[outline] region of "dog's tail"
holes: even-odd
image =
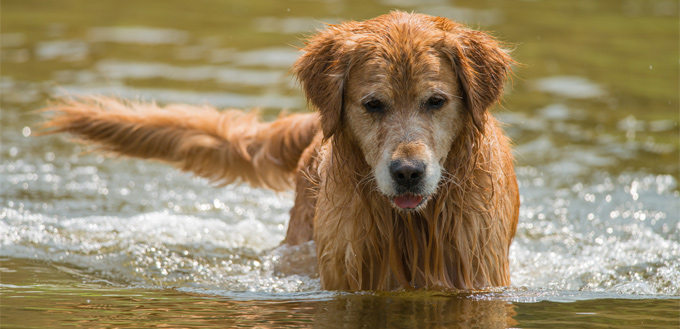
[[[276,190],[291,188],[298,162],[304,150],[310,145],[321,128],[317,114],[296,114],[280,117],[272,122],[259,122],[257,114],[234,110],[219,111],[209,106],[171,105],[162,108],[153,103],[130,102],[108,97],[95,96],[76,99],[62,99],[44,110],[51,114],[41,134],[69,132],[85,142],[95,144],[100,150],[116,154],[140,158],[160,160],[220,184],[226,184],[242,181],[257,187],[266,187]]]

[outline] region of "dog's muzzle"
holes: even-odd
[[[418,160],[398,159],[391,162],[389,167],[392,178],[396,184],[398,195],[391,200],[400,208],[405,209],[412,209],[418,207],[423,201],[424,197],[420,192],[423,179],[426,172],[426,164],[422,161]]]

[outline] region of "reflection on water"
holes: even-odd
[[[79,61],[84,60],[89,52],[89,45],[83,41],[75,40],[58,40],[56,41],[48,41],[38,42],[35,47],[35,55],[38,60],[53,60],[58,59],[70,61]]]
[[[582,98],[598,98],[606,95],[602,87],[582,77],[574,76],[553,76],[535,81],[535,89],[542,92],[545,92],[569,98],[581,99]]]
[[[119,80],[132,79],[163,79],[181,81],[197,81],[212,80],[218,83],[228,84],[231,83],[237,83],[248,86],[262,86],[275,85],[282,82],[286,77],[285,73],[278,70],[259,70],[237,69],[222,67],[207,66],[195,67],[181,67],[157,63],[141,63],[107,60],[98,62],[95,69],[102,74],[113,79]]]
[[[309,17],[285,17],[281,18],[277,17],[260,17],[253,20],[256,31],[261,32],[275,33],[292,34],[306,34],[318,30],[323,29],[326,24],[335,24],[340,22],[337,19],[333,18],[314,19]]]
[[[181,30],[163,28],[141,27],[137,27],[101,27],[91,28],[88,33],[88,39],[93,42],[109,42],[148,45],[171,44],[185,44],[189,39],[189,33]]]
[[[678,4],[671,1],[523,2],[510,4],[497,3],[393,0],[378,1],[212,3],[201,1],[190,8],[163,1],[148,1],[133,7],[107,1],[64,0],[62,8],[53,8],[49,1],[3,2],[0,98],[0,290],[2,323],[39,327],[56,323],[110,326],[137,324],[179,326],[202,324],[278,327],[484,327],[530,326],[581,327],[596,324],[625,327],[641,324],[676,327],[680,283],[680,217],[678,116]],[[343,19],[366,19],[395,7],[451,17],[492,31],[509,43],[521,65],[503,109],[497,112],[514,142],[522,204],[517,236],[511,248],[512,288],[474,294],[438,293],[343,293],[319,291],[313,242],[294,248],[277,248],[285,233],[292,196],[241,186],[215,187],[157,163],[103,157],[58,137],[33,137],[38,117],[32,113],[54,95],[106,93],[128,98],[246,108],[261,107],[265,118],[277,115],[281,109],[302,111],[306,103],[288,70],[296,57],[301,35]]]
[[[300,295],[280,300],[266,300],[254,298],[217,298],[213,296],[188,293],[179,293],[170,289],[160,292],[141,289],[127,289],[91,283],[83,284],[64,274],[59,274],[58,268],[20,262],[9,262],[18,271],[6,273],[6,281],[15,283],[29,272],[40,274],[47,282],[36,285],[3,285],[4,291],[18,297],[39,295],[38,303],[25,305],[21,308],[5,305],[6,311],[12,311],[12,318],[25,316],[24,326],[48,326],[56,323],[89,326],[93,325],[100,326],[141,323],[175,326],[205,325],[236,326],[277,328],[284,327],[309,327],[312,323],[325,328],[356,328],[360,327],[411,328],[415,327],[436,328],[465,327],[492,328],[504,328],[518,323],[511,318],[516,314],[513,304],[498,300],[476,300],[466,295],[426,294],[387,294],[383,295],[326,293]],[[41,311],[49,314],[51,322],[28,316],[34,311]],[[154,300],[155,308],[150,310],[145,305]],[[49,300],[49,306],[41,304]]]
[[[560,328],[598,326],[621,328],[644,326],[659,328],[677,326],[677,310],[680,305],[680,300],[638,299],[611,299],[614,295],[594,300],[581,296],[568,302],[526,302],[514,303],[485,294],[425,293],[358,293],[319,292],[283,294],[232,293],[228,291],[211,291],[207,294],[181,291],[170,288],[159,290],[118,286],[76,273],[57,264],[51,265],[33,261],[3,259],[2,297],[22,298],[22,303],[2,303],[2,324],[20,324],[27,327],[49,327],[56,323],[85,326],[162,326],[177,327],[200,326],[280,328],[317,328],[491,328],[556,326]],[[630,313],[634,309],[645,309],[644,314]],[[35,277],[40,277],[40,282],[35,284]]]

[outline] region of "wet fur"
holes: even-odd
[[[42,128],[47,133],[70,132],[83,141],[95,143],[103,152],[168,162],[182,170],[192,172],[213,182],[222,185],[238,182],[246,182],[257,187],[265,187],[276,190],[285,190],[293,186],[294,172],[302,153],[310,144],[319,129],[318,118],[312,114],[297,114],[285,117],[270,123],[259,123],[257,113],[248,113],[238,110],[218,111],[212,107],[177,104],[162,108],[153,103],[131,102],[108,97],[92,96],[75,99],[69,98],[61,99],[45,110],[54,114]]]
[[[472,289],[510,285],[508,250],[515,232],[519,210],[519,197],[509,142],[487,109],[500,98],[512,60],[491,37],[446,19],[400,12],[394,12],[365,22],[349,22],[331,26],[309,39],[293,69],[303,86],[308,99],[319,113],[286,116],[270,123],[257,122],[255,115],[232,110],[219,112],[212,108],[183,105],[158,106],[98,97],[60,101],[49,108],[53,114],[46,126],[47,133],[68,132],[111,153],[164,161],[222,184],[241,181],[278,190],[295,185],[296,195],[285,244],[295,245],[315,239],[322,287],[331,290],[390,290],[402,287]],[[411,211],[396,208],[378,185],[372,163],[388,136],[376,134],[376,143],[368,143],[362,134],[373,130],[359,129],[357,114],[354,98],[363,89],[351,78],[376,68],[369,60],[374,53],[386,54],[383,60],[395,63],[402,80],[384,80],[388,87],[412,89],[416,98],[420,89],[408,82],[418,77],[422,45],[433,51],[451,74],[452,92],[448,118],[453,118],[448,135],[404,146],[391,156],[424,158],[428,147],[435,149],[447,146],[442,157],[432,160],[441,166],[441,177],[426,203]],[[410,118],[425,126],[420,133],[426,135],[428,125],[437,120],[423,120]],[[375,128],[389,135],[393,128],[382,128],[379,123]]]

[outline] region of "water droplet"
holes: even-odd
[[[22,129],[22,134],[25,138],[26,137],[30,136],[31,132],[31,131],[30,127],[26,126]]]

